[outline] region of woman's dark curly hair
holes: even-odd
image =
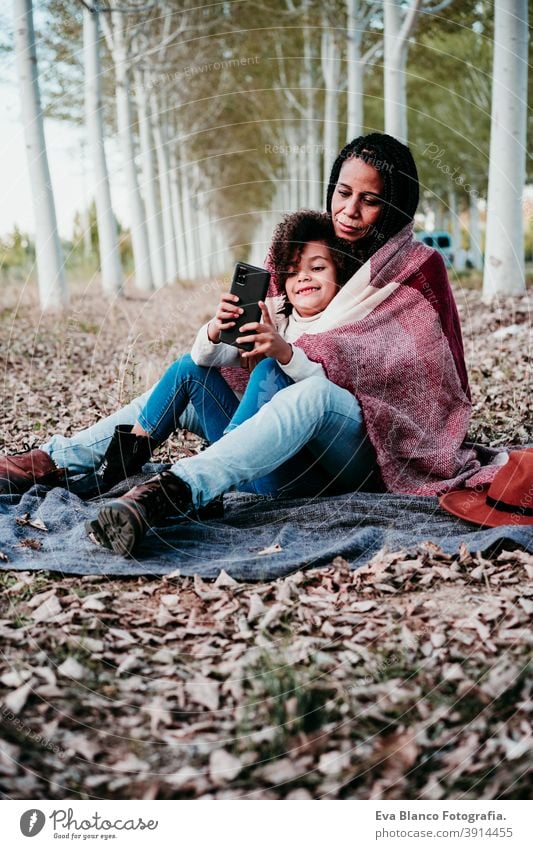
[[[269,257],[279,282],[279,289],[285,293],[286,280],[290,270],[299,264],[303,249],[307,243],[313,241],[324,242],[328,247],[336,272],[336,281],[339,286],[343,286],[350,278],[357,268],[358,264],[346,249],[346,243],[336,237],[330,215],[311,210],[302,210],[286,215],[275,229]],[[291,304],[287,301],[286,309],[287,315],[292,308]]]
[[[346,250],[363,263],[395,234],[413,219],[419,200],[419,182],[415,162],[408,147],[390,135],[379,133],[373,133],[354,139],[342,149],[333,165],[328,186],[326,208],[331,215],[332,198],[344,161],[354,157],[360,158],[378,170],[383,179],[383,196],[384,204],[380,217],[368,237],[348,247],[348,243],[342,240]]]

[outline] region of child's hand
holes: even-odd
[[[228,329],[234,326],[237,320],[243,312],[243,309],[236,304],[239,300],[238,296],[230,293],[223,293],[214,318],[209,322],[208,329],[208,336],[212,343],[218,343],[220,340],[220,334],[222,330]]]
[[[263,321],[248,323],[239,328],[240,332],[257,331],[252,335],[244,335],[237,338],[235,343],[240,344],[250,342],[254,343],[254,350],[249,352],[243,351],[241,355],[244,359],[260,354],[277,359],[280,364],[285,365],[291,360],[293,352],[291,347],[277,331],[264,302],[259,301]]]

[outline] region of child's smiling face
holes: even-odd
[[[338,291],[339,287],[336,281],[336,269],[331,257],[329,249],[324,242],[314,241],[305,244],[298,262],[291,266],[286,277],[285,287],[288,300],[302,317],[311,317],[323,311]]]

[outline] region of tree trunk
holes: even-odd
[[[98,13],[83,9],[83,28],[85,71],[85,117],[88,139],[89,153],[92,163],[102,286],[106,294],[115,295],[121,292],[123,284],[116,221],[113,211],[104,142],[104,127],[101,90],[101,78]]]
[[[487,301],[499,294],[518,294],[525,291],[524,240],[522,199],[525,177],[527,96],[527,77],[528,7],[527,0],[498,0],[495,6],[490,150],[483,297]]]
[[[479,200],[477,194],[471,193],[470,197],[469,246],[469,258],[475,270],[481,270],[483,267],[483,255],[481,247],[481,235],[478,204]]]
[[[143,194],[146,213],[150,257],[153,280],[156,287],[160,288],[167,283],[167,273],[165,261],[163,234],[161,225],[159,200],[157,190],[157,177],[154,163],[153,150],[148,101],[144,76],[138,68],[135,72],[135,92],[139,125],[140,146],[143,180]]]
[[[402,142],[407,143],[407,124],[406,79],[405,71],[408,47],[408,40],[414,29],[421,5],[421,0],[410,0],[410,4],[405,14],[401,11],[402,0],[384,0],[384,89],[385,111],[385,132],[395,137]]]
[[[448,193],[449,201],[450,223],[450,230],[452,238],[454,259],[452,264],[456,270],[463,270],[464,264],[462,259],[463,255],[461,240],[461,229],[456,193],[451,188]]]
[[[196,249],[195,254],[197,261],[196,265],[197,271],[197,275],[204,278],[208,278],[210,273],[211,265],[211,253],[212,249],[210,231],[210,217],[206,210],[206,193],[203,184],[202,175],[197,164],[194,169],[194,182],[197,188],[196,189],[194,201],[195,215],[195,229],[194,233]]]
[[[338,152],[338,92],[340,73],[340,54],[333,35],[329,29],[325,29],[322,36],[321,54],[323,75],[325,86],[324,127],[324,151],[323,174],[324,200],[327,193],[327,185],[331,169]]]
[[[407,139],[407,126],[405,76],[406,52],[398,39],[402,18],[399,0],[384,0],[384,80],[385,132],[406,143]]]
[[[176,240],[174,229],[170,183],[170,169],[168,149],[166,137],[161,121],[156,96],[152,95],[152,127],[158,166],[161,200],[162,216],[167,274],[170,281],[175,282],[177,275],[177,263]]]
[[[347,130],[346,141],[348,142],[362,134],[364,112],[363,107],[364,68],[361,56],[362,34],[359,17],[360,5],[359,0],[346,0],[347,22]]]
[[[196,274],[196,262],[194,228],[196,218],[193,207],[193,198],[190,186],[190,175],[189,170],[191,166],[185,163],[180,170],[181,178],[181,191],[184,226],[184,236],[187,248],[187,271],[186,275],[188,279],[194,279]]]
[[[181,278],[187,278],[187,250],[184,232],[183,212],[180,186],[177,157],[174,148],[170,152],[170,186],[172,210],[176,243],[177,274]]]
[[[113,25],[113,59],[115,68],[117,121],[118,132],[122,153],[131,220],[131,233],[133,254],[135,269],[135,285],[141,290],[150,291],[153,287],[148,238],[143,203],[140,193],[137,174],[132,126],[132,118],[128,74],[127,57],[124,30],[124,17],[122,12],[117,11],[112,13]]]
[[[298,174],[299,196],[299,203],[298,208],[310,208],[309,185],[308,162],[307,145],[305,142],[299,145],[298,156]]]
[[[314,69],[316,64],[313,52],[312,32],[308,24],[308,4],[307,2],[303,11],[305,24],[304,29],[304,53],[302,85],[305,91],[305,118],[307,169],[307,203],[310,208],[318,210],[321,205],[322,190],[321,167],[321,146],[318,120],[316,116],[314,86]]]
[[[295,212],[299,207],[299,184],[300,170],[298,166],[298,136],[294,126],[286,126],[284,136],[288,150],[285,156],[285,164],[287,179],[289,203],[289,208],[290,212]]]
[[[48,163],[40,97],[32,6],[31,0],[14,0],[15,46],[20,86],[21,108],[24,129],[35,221],[35,235],[38,281],[40,303],[43,310],[61,307],[67,303],[68,297],[64,274],[61,247],[58,233],[53,193]]]

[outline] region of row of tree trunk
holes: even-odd
[[[100,52],[102,31],[112,58],[117,132],[128,195],[136,286],[145,292],[180,278],[206,277],[226,269],[229,257],[221,227],[205,202],[209,186],[196,165],[180,160],[175,128],[170,126],[162,96],[152,91],[149,56],[154,51],[138,49],[132,57],[131,40],[126,37],[124,12],[117,6],[101,11],[84,3],[83,22],[86,126],[95,197],[102,284],[106,294],[118,294],[124,285],[106,156]],[[525,287],[521,198],[525,175],[527,83],[527,0],[500,0],[495,6],[494,64],[485,275],[484,292],[488,298],[501,291],[520,291]],[[322,207],[331,165],[343,141],[339,136],[339,98],[341,69],[339,32],[330,26],[324,11],[319,57],[314,55],[309,20],[310,0],[301,0],[299,11],[303,24],[303,58],[298,97],[287,84],[283,93],[297,122],[287,121],[284,130],[287,149],[286,174],[264,171],[277,187],[270,215],[263,215],[255,238],[258,253],[268,240],[281,211]],[[409,42],[421,13],[443,11],[453,0],[430,6],[429,0],[383,0],[383,38],[363,53],[363,34],[375,12],[375,4],[364,0],[346,0],[347,104],[347,140],[359,135],[363,126],[364,71],[382,54],[384,70],[385,131],[405,141],[408,135],[405,72]],[[31,0],[13,0],[22,109],[35,209],[37,264],[41,302],[44,308],[63,305],[67,294],[45,145]],[[476,262],[480,259],[477,204],[471,203],[471,242]],[[319,116],[314,75],[318,64],[324,82],[323,113]],[[451,220],[458,222],[455,197],[450,191]],[[284,84],[283,56],[279,53],[279,77]]]

